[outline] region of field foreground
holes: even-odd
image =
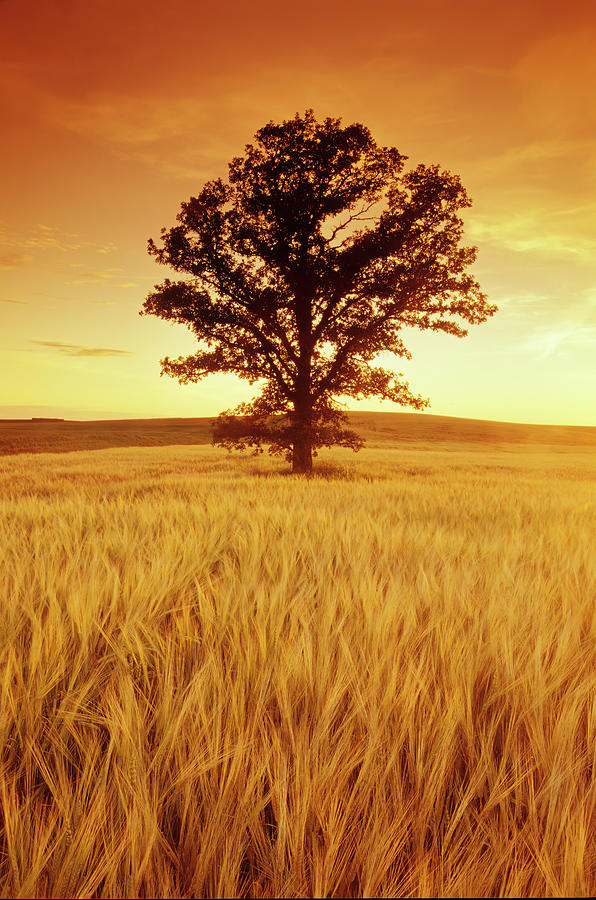
[[[593,454],[571,450],[470,450],[462,446],[411,445],[323,455],[315,479],[292,479],[278,461],[231,457],[210,447],[141,448],[14,456],[0,463],[0,894],[7,897],[418,896],[588,896],[596,894],[596,553],[596,467]]]

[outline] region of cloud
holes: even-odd
[[[81,249],[82,244],[80,240],[80,236],[76,233],[70,232],[61,232],[57,228],[38,223],[35,230],[25,237],[23,241],[25,246],[33,248],[50,249],[49,248],[57,249],[63,252],[75,251]]]
[[[568,304],[562,307],[561,311],[567,312],[557,321],[551,321],[535,329],[519,343],[519,348],[525,353],[530,353],[538,359],[543,360],[555,355],[564,356],[585,352],[593,353],[596,343],[596,291],[591,289],[580,293],[580,305],[576,307],[573,317],[567,314],[571,311]]]
[[[0,267],[7,268],[16,268],[29,262],[32,258],[30,255],[18,252],[13,253],[6,253],[0,254]]]
[[[78,285],[104,281],[118,277],[124,277],[122,267],[111,267],[111,268],[100,270],[76,271],[77,279],[65,281],[69,285]],[[71,268],[76,269],[81,268],[86,264],[82,263],[71,263]],[[120,286],[132,286],[131,282]]]
[[[82,278],[97,280],[95,279],[109,279],[114,277],[113,273],[106,271],[89,271],[80,273]]]
[[[118,356],[124,356],[133,355],[131,351],[122,350],[110,348],[96,348],[80,345],[76,345],[55,341],[46,341],[32,340],[31,343],[42,346],[54,349],[63,354],[73,357],[95,357]]]
[[[565,351],[570,351],[596,344],[596,328],[574,324],[555,329],[547,328],[538,331],[530,338],[522,343],[522,351],[533,353],[537,359],[542,360]]]
[[[544,304],[548,303],[549,299],[549,295],[542,293],[537,293],[529,291],[521,292],[503,288],[491,290],[491,300],[497,303],[501,315],[506,314],[507,316],[517,318],[522,317],[526,319],[530,316],[539,312]]]
[[[76,278],[67,280],[64,284],[71,285],[81,285],[98,284],[113,279],[126,277],[121,267],[103,270],[76,271],[68,274],[76,274]],[[118,282],[116,287],[134,287],[138,286],[136,282],[129,281],[127,282]],[[73,269],[82,264],[72,264]]]
[[[470,215],[467,220],[466,229],[467,235],[475,241],[481,241],[502,246],[516,252],[533,252],[551,255],[571,256],[592,263],[596,250],[596,242],[593,237],[560,229],[560,222],[551,222],[575,211],[573,210],[550,212],[544,209],[536,209],[520,213],[515,213],[500,220]]]
[[[527,185],[529,178],[542,174],[547,178],[556,166],[568,168],[572,160],[575,168],[591,164],[596,148],[596,140],[591,136],[565,138],[548,136],[542,140],[530,139],[524,142],[514,139],[506,149],[496,153],[487,153],[473,161],[471,165],[477,175],[492,179],[513,179],[517,177],[521,183]],[[556,183],[552,188],[556,190]]]
[[[0,303],[14,304],[23,305],[28,305],[28,301],[17,300],[6,298],[0,298]]]
[[[243,146],[247,137],[253,133],[255,121],[260,126],[263,113],[255,98],[260,91],[240,93],[237,87],[225,86],[216,98],[200,97],[194,92],[179,96],[157,91],[147,95],[146,89],[123,94],[120,88],[91,92],[79,100],[67,99],[61,95],[44,92],[42,116],[47,123],[106,146],[119,158],[158,169],[172,177],[203,180],[221,173],[222,164]]]
[[[62,98],[49,97],[46,106],[46,114],[51,122],[77,133],[120,144],[138,144],[149,143],[190,133],[192,129],[192,123],[204,110],[207,104],[196,97],[168,98],[167,102],[156,102],[155,97],[111,95],[103,93],[87,98],[82,102],[66,101]]]
[[[593,86],[596,80],[596,58],[594,54],[594,43],[596,39],[596,28],[578,25],[573,29],[559,30],[534,43],[520,60],[515,68],[523,110],[535,127],[541,128],[544,134],[591,135],[596,124],[596,113],[593,101]]]
[[[62,230],[42,223],[37,223],[36,227],[23,230],[14,230],[5,224],[0,224],[0,246],[10,251],[0,255],[0,265],[7,267],[15,267],[31,260],[33,256],[22,252],[22,248],[29,250],[57,250],[63,253],[71,253],[85,249],[89,249],[101,254],[107,254],[115,251],[116,245],[112,242],[100,242],[83,239],[79,234]]]

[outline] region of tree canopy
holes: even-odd
[[[340,399],[376,397],[420,409],[429,402],[412,393],[401,375],[378,365],[379,353],[411,358],[401,336],[406,327],[466,336],[465,324],[482,323],[495,312],[468,269],[477,254],[474,247],[462,246],[463,223],[459,212],[471,204],[459,177],[434,165],[420,165],[405,171],[406,157],[395,148],[379,146],[363,124],[342,125],[341,119],[327,118],[319,123],[311,111],[261,128],[243,155],[230,161],[228,177],[207,182],[198,194],[182,204],[175,227],[161,231],[161,246],[149,240],[149,254],[184,277],[179,280],[166,279],[147,296],[141,312],[187,326],[198,339],[197,351],[189,356],[162,360],[162,373],[193,383],[213,373],[233,373],[260,388],[255,399],[219,416],[213,440],[227,447],[263,447],[287,454],[295,472],[309,473],[316,448],[338,444],[358,449],[363,442],[347,428]]]

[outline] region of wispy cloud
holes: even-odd
[[[500,245],[510,250],[523,253],[531,252],[554,255],[572,256],[592,263],[596,250],[596,240],[588,236],[565,232],[549,226],[549,216],[545,210],[534,210],[523,214],[514,214],[506,219],[498,220],[470,216],[468,220],[466,230],[469,237],[476,241]],[[556,218],[563,216],[563,211],[557,211]]]
[[[21,305],[28,305],[27,301],[18,300],[6,298],[0,298],[0,303],[14,304]]]
[[[112,267],[105,269],[75,271],[76,278],[68,280],[65,283],[69,285],[80,285],[126,277],[123,271],[122,267]],[[84,264],[80,263],[71,263],[71,268],[76,270],[83,268]],[[129,281],[124,284],[120,283],[116,286],[123,287],[129,287],[137,285]]]
[[[113,273],[109,271],[89,271],[80,273],[82,278],[93,280],[109,279],[114,277]]]
[[[572,354],[587,353],[596,354],[596,291],[589,290],[581,293],[580,298],[581,303],[576,307],[573,316],[569,315],[570,308],[566,307],[567,315],[536,328],[525,338],[517,346],[522,352],[531,354],[540,361],[555,356],[568,357]]]
[[[191,91],[185,96],[155,93],[149,98],[142,92],[124,94],[119,90],[95,92],[78,101],[47,93],[43,93],[43,118],[54,127],[59,127],[108,146],[118,157],[156,168],[175,178],[205,179],[219,173],[222,163],[242,142],[252,126],[262,115],[254,99],[255,93],[247,92],[241,97],[236,87],[213,99],[206,99]],[[202,135],[199,145],[193,137],[198,134]],[[213,121],[219,122],[215,129]]]
[[[538,141],[530,140],[524,143],[514,142],[506,149],[496,153],[489,153],[474,161],[473,167],[477,175],[494,178],[506,176],[508,179],[519,175],[527,179],[529,175],[536,174],[536,168],[561,161],[568,164],[572,159],[577,165],[593,157],[596,142],[593,137],[566,138],[550,138]]]
[[[46,341],[32,340],[31,343],[56,350],[65,355],[73,357],[95,357],[118,356],[126,356],[133,355],[131,351],[109,348],[98,348],[81,345],[75,345],[67,343],[55,341]]]
[[[111,253],[117,248],[113,242],[100,242],[87,240],[77,233],[65,231],[53,226],[42,223],[38,223],[30,229],[14,231],[5,224],[0,225],[0,247],[9,248],[9,252],[0,255],[0,264],[12,267],[28,261],[33,257],[23,252],[21,248],[29,250],[57,250],[63,253],[69,253],[81,250],[92,250],[101,254]],[[2,264],[2,258],[9,261]]]
[[[8,253],[0,253],[0,267],[5,268],[16,268],[27,263],[32,259],[31,255],[20,252],[10,252]]]
[[[539,360],[543,360],[565,351],[567,352],[592,345],[596,346],[596,329],[589,326],[571,325],[571,326],[554,329],[542,329],[522,344],[523,351],[532,353]]]
[[[596,112],[593,102],[593,88],[596,78],[596,59],[594,55],[594,43],[596,39],[596,29],[593,24],[572,27],[571,16],[568,28],[555,31],[532,43],[519,60],[514,70],[519,88],[519,99],[522,111],[530,116],[535,128],[540,127],[543,136],[557,134],[581,136],[593,132],[593,127],[596,122]]]
[[[544,293],[509,291],[504,289],[500,291],[496,290],[491,291],[491,300],[497,304],[501,313],[515,318],[522,317],[526,318],[533,313],[538,313],[545,303],[549,302],[549,296]]]
[[[119,145],[133,145],[148,144],[192,134],[197,124],[212,118],[218,102],[199,97],[194,93],[177,97],[155,94],[149,97],[144,93],[124,94],[120,91],[103,91],[86,96],[83,100],[66,100],[62,97],[45,93],[44,113],[48,121],[74,132]]]

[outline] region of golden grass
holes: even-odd
[[[282,463],[230,457],[209,447],[114,450],[5,458],[0,467],[0,806],[0,895],[13,897],[396,896],[588,896],[596,893],[596,553],[596,465],[587,452],[473,452],[453,446],[326,453],[313,480],[286,477]]]

